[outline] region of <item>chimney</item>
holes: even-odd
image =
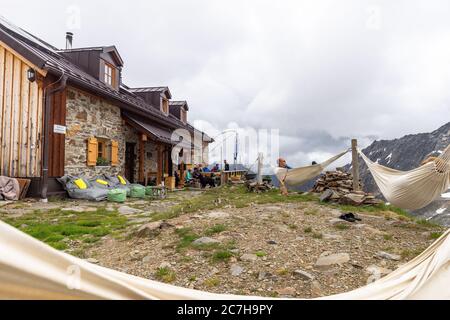
[[[66,50],[68,50],[72,49],[73,37],[73,33],[71,32],[66,32]]]

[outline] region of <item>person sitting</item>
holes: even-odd
[[[293,168],[287,165],[286,160],[282,158],[279,158],[278,161],[278,165],[280,168],[284,168],[288,170]],[[285,185],[284,180],[282,181],[280,181],[280,190],[282,195],[286,196],[288,195],[288,191],[286,186]]]
[[[219,164],[214,164],[216,165],[212,168],[211,172],[219,172],[220,170]]]
[[[203,172],[211,172],[211,170],[206,166],[203,167]]]
[[[224,160],[224,171],[230,171],[230,166],[227,161],[228,160]]]
[[[185,179],[188,184],[192,179],[193,179],[192,174],[191,168],[190,170],[189,168],[186,173],[186,175]]]

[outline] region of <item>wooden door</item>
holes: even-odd
[[[125,177],[132,183],[134,183],[134,179],[135,159],[136,159],[135,152],[135,148],[136,144],[134,143],[128,143],[127,141],[126,145],[125,156]]]

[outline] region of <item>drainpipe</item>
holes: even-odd
[[[45,99],[44,122],[44,135],[43,148],[42,165],[41,188],[41,202],[48,202],[47,196],[48,188],[48,176],[49,154],[49,144],[50,126],[49,121],[52,109],[52,98],[54,94],[62,91],[66,88],[67,76],[61,71],[61,77],[55,82],[49,85],[45,89]],[[59,83],[59,85],[51,89],[47,88]]]

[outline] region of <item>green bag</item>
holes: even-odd
[[[153,194],[153,186],[148,186],[145,188],[145,192],[147,196],[152,196]]]
[[[131,187],[130,196],[132,198],[145,198],[146,192],[146,191],[145,187],[141,186],[133,186]]]
[[[111,202],[115,202],[122,203],[126,201],[127,193],[125,189],[113,189],[109,191],[107,196],[107,200]]]

